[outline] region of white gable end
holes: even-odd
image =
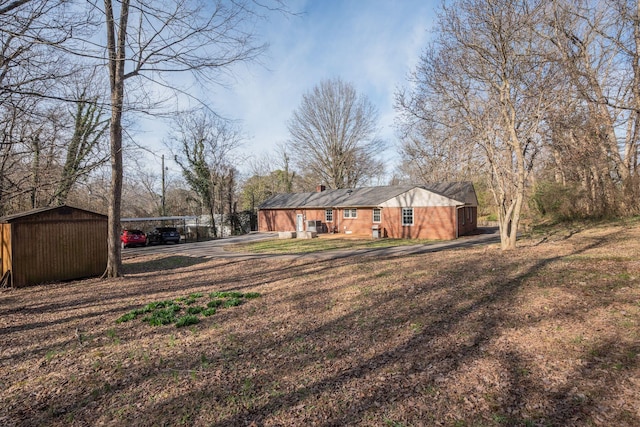
[[[463,203],[424,189],[416,187],[391,199],[388,200],[381,204],[381,207],[393,208],[404,207],[424,207],[447,206],[455,206],[462,205]]]

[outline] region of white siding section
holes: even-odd
[[[443,196],[421,188],[416,187],[391,199],[388,200],[381,204],[381,207],[393,208],[406,207],[424,207],[447,206],[455,206],[462,205],[463,203]]]

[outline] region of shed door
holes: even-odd
[[[296,231],[304,231],[304,218],[302,214],[297,214],[297,227]]]

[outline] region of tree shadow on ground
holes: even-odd
[[[151,260],[148,260],[136,262],[128,262],[123,265],[124,274],[134,274],[156,272],[171,270],[181,268],[189,267],[207,262],[209,260],[205,258],[201,258],[186,256],[173,255]]]
[[[63,421],[67,414],[76,414],[78,422],[91,415],[93,402],[105,404],[117,397],[138,398],[139,409],[123,407],[119,420],[132,426],[143,421],[149,424],[246,425],[277,425],[279,415],[290,425],[430,425],[588,425],[614,391],[615,382],[625,371],[638,368],[638,345],[620,345],[612,338],[604,337],[581,354],[582,365],[565,372],[566,381],[553,391],[545,381],[548,377],[532,371],[531,354],[512,347],[498,353],[494,343],[512,330],[523,330],[549,318],[580,320],[584,314],[581,307],[567,307],[561,312],[545,314],[545,318],[524,317],[509,310],[520,303],[518,292],[526,282],[548,266],[568,256],[560,254],[542,259],[515,263],[502,256],[475,256],[459,258],[405,287],[400,285],[403,272],[396,267],[396,258],[328,261],[300,264],[261,264],[261,271],[248,269],[239,279],[221,272],[216,284],[252,288],[275,282],[285,283],[293,277],[305,279],[285,297],[267,296],[265,301],[292,313],[280,323],[267,323],[239,332],[221,330],[197,343],[197,327],[188,337],[190,346],[200,345],[201,355],[175,352],[170,359],[142,359],[136,369],[114,366],[102,384],[86,384],[38,411],[42,419],[30,414],[26,421]],[[465,395],[454,395],[447,389],[456,387],[453,383],[487,360],[496,365],[487,375],[498,375],[499,388],[488,377],[485,391],[471,390]],[[326,304],[337,295],[358,292],[352,303],[340,306],[345,311],[328,321],[310,322],[303,317],[334,313],[330,307],[311,306],[309,300],[328,292]],[[367,290],[362,278],[388,278],[393,285],[377,295],[375,289]],[[181,391],[167,398],[149,399],[155,395],[139,394],[160,385]],[[381,351],[370,338],[388,339],[411,329],[405,338]],[[216,321],[223,325],[231,317],[251,322],[244,311],[229,312]],[[570,252],[572,256],[602,245],[606,240],[598,240]],[[539,396],[544,406],[534,410],[527,406],[534,402],[527,393]],[[640,418],[629,412],[627,422],[617,425],[638,425]],[[428,263],[428,256],[415,257],[417,268]],[[489,281],[473,288],[475,278],[489,277]],[[342,285],[323,287],[323,282],[344,281]],[[471,270],[464,278],[470,283],[462,283],[462,270]],[[106,420],[110,412],[102,407],[102,420]],[[383,305],[398,309],[375,311]],[[459,419],[443,417],[456,411]],[[396,409],[405,400],[405,412]],[[323,269],[332,274],[317,277]],[[375,275],[359,275],[375,269]],[[323,408],[330,400],[334,407]],[[182,286],[201,286],[193,283]]]

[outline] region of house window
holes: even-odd
[[[373,211],[373,221],[374,223],[378,223],[381,222],[381,209],[379,208],[374,208]]]
[[[414,224],[414,215],[413,208],[402,208],[402,225],[405,226],[410,226]]]
[[[467,219],[469,223],[471,223],[472,217],[472,209],[473,208],[469,207],[467,209],[466,207],[467,213]]]
[[[466,214],[466,208],[462,208],[462,216],[461,214],[462,218],[461,217],[462,221],[462,225],[465,225],[466,221],[465,222]]]
[[[332,222],[333,220],[333,210],[331,209],[326,209],[325,212],[325,222]]]
[[[355,209],[344,209],[343,213],[343,217],[346,218],[357,218],[357,209],[353,208]]]

